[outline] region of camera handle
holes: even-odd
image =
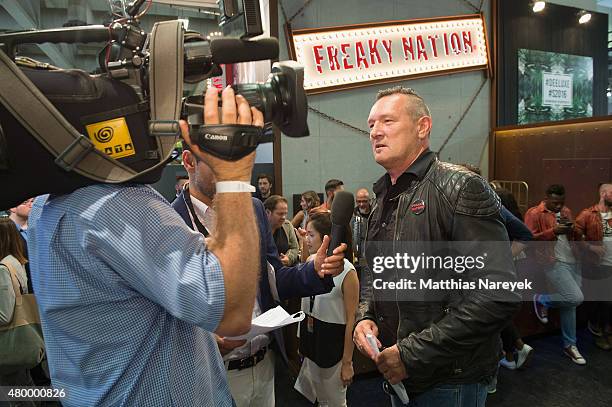
[[[20,44],[63,43],[77,43],[106,42],[110,40],[120,40],[124,35],[123,29],[115,29],[100,25],[89,26],[71,27],[58,29],[38,30],[4,34],[0,35],[0,42],[5,53],[13,60],[15,56],[16,46]]]
[[[263,129],[257,126],[232,124],[212,125],[189,124],[189,134],[193,144],[197,144],[200,149],[219,158],[232,161],[238,160],[254,151],[263,138]]]

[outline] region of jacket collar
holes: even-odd
[[[536,206],[536,211],[540,213],[553,213],[553,212],[547,209],[544,201],[541,201],[537,207]]]
[[[554,214],[556,213],[547,209],[544,201],[541,201],[539,205],[536,207],[536,211],[539,213],[547,213]],[[560,211],[560,213],[563,213],[568,211],[569,209],[565,206],[563,206]]]
[[[400,177],[402,177],[406,174],[410,174],[418,180],[422,180],[425,176],[432,163],[437,160],[436,154],[429,149],[425,149],[410,167],[408,167]],[[373,192],[378,196],[391,187],[391,179],[388,173],[385,173],[382,177],[377,180],[373,187]]]
[[[189,213],[187,206],[185,202],[184,193],[184,189],[172,203],[171,206],[178,212],[182,219],[186,222],[189,227],[193,229],[193,226],[190,218]]]
[[[600,214],[601,212],[598,208],[598,204],[596,204],[586,209],[587,211]]]

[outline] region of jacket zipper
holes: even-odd
[[[399,197],[397,210],[396,211],[396,216],[394,228],[393,243],[393,250],[395,253],[395,245],[398,238],[399,238],[398,233],[399,216],[400,210],[406,194],[401,194]],[[401,323],[402,317],[398,299],[398,290],[396,290],[395,301],[397,309],[398,315],[398,323],[396,331],[396,336],[398,342],[399,340],[399,330]],[[396,267],[396,281],[399,277]]]
[[[393,245],[394,252],[396,247],[395,244],[398,239],[399,239],[398,230],[400,210],[408,195],[410,195],[410,200],[413,199],[419,187],[422,183],[427,177],[431,171],[431,167],[428,171],[426,176],[421,180],[415,183],[411,189],[400,194],[398,198],[398,206],[396,212],[396,216],[394,228]],[[396,306],[398,313],[398,324],[396,332],[396,336],[399,341],[399,330],[401,323],[402,316],[399,304],[398,297],[398,291],[396,290],[395,300]],[[399,276],[396,270],[396,277],[398,280]]]

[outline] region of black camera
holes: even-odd
[[[280,128],[283,133],[295,137],[308,136],[308,130],[306,118],[307,112],[307,103],[305,94],[303,90],[303,68],[292,60],[274,63],[268,81],[262,84],[238,84],[233,86],[236,93],[245,97],[251,106],[258,108],[263,114],[265,123],[273,123]],[[207,130],[207,126],[202,126],[203,95],[186,97],[183,106],[183,117],[188,119],[192,141],[197,143],[202,149],[222,158],[241,157],[250,152],[254,146],[262,142],[271,142],[273,138],[267,138],[255,128],[252,133],[238,132],[217,132],[213,134]]]
[[[92,183],[157,182],[166,163],[174,157],[175,145],[180,135],[179,119],[187,119],[194,139],[202,149],[225,159],[235,160],[253,151],[259,143],[272,141],[259,127],[234,125],[202,126],[202,97],[183,98],[183,83],[197,82],[222,73],[219,65],[258,60],[277,59],[278,43],[276,39],[248,39],[262,33],[258,0],[220,0],[222,32],[232,36],[208,41],[198,33],[186,32],[178,20],[156,23],[150,34],[138,26],[145,0],[135,0],[121,12],[112,9],[115,20],[106,25],[5,33],[0,35],[0,179],[7,192],[0,200],[0,209],[9,208],[29,197],[46,193],[66,193]],[[289,137],[308,136],[307,105],[303,84],[303,68],[293,61],[276,62],[266,83],[234,85],[235,90],[263,113],[268,126],[274,123]],[[60,69],[17,55],[17,46],[27,43],[83,43],[107,42],[99,56],[99,72],[92,74],[74,69]]]

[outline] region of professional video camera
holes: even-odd
[[[137,0],[125,7],[123,1],[109,0],[113,17],[109,24],[0,34],[0,182],[3,187],[0,210],[12,207],[30,197],[46,193],[66,193],[93,183],[157,182],[164,166],[176,156],[175,145],[180,135],[179,119],[189,120],[191,138],[205,151],[228,160],[235,160],[253,151],[259,143],[271,141],[259,127],[239,125],[206,126],[202,124],[203,96],[183,97],[183,83],[193,83],[221,74],[221,64],[273,59],[278,57],[277,39],[249,39],[262,33],[258,0],[220,0],[220,26],[226,37],[208,41],[198,33],[185,30],[179,20],[158,22],[148,34],[140,28],[140,19],[149,9],[153,0]],[[235,90],[263,112],[266,123],[273,123],[290,137],[308,136],[307,104],[303,86],[303,68],[293,61],[276,62],[266,83],[233,85]],[[66,43],[85,43],[106,42],[106,47],[99,53],[99,73],[91,74],[77,69],[61,69],[19,56],[16,51],[19,44]]]

